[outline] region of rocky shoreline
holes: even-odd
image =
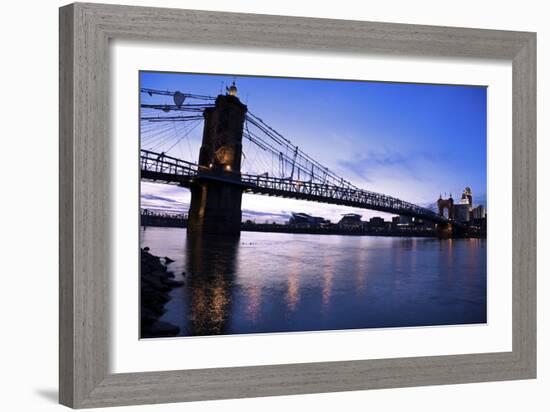
[[[180,331],[179,327],[166,322],[160,321],[159,318],[166,312],[165,305],[170,299],[170,293],[173,289],[184,286],[184,282],[175,280],[173,272],[168,270],[168,265],[174,261],[167,257],[162,258],[152,255],[149,251],[149,247],[141,248],[141,274],[140,285],[141,291],[140,300],[141,306],[140,310],[141,320],[141,338],[170,337],[179,335]]]

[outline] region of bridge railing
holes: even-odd
[[[141,151],[140,164],[141,171],[147,171],[171,175],[176,175],[183,176],[192,175],[197,173],[199,166],[193,163],[182,160],[162,153],[158,153],[142,149]]]

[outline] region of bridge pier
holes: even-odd
[[[436,227],[436,233],[438,238],[446,239],[449,238],[453,237],[453,225],[450,223],[438,223]]]
[[[243,127],[247,108],[235,95],[218,95],[214,107],[205,109],[204,114],[205,119],[202,144],[199,156],[199,171],[196,179],[191,185],[191,201],[187,228],[188,234],[230,235],[235,236],[240,235],[242,190],[240,170],[241,166]]]

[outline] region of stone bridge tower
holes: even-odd
[[[451,194],[448,199],[443,199],[440,194],[440,196],[437,202],[438,211],[440,216],[444,216],[444,212],[446,208],[447,211],[449,220],[450,219],[454,219],[454,201]]]
[[[236,96],[237,90],[233,82],[226,95],[219,95],[215,102],[215,107],[204,109],[204,127],[202,143],[199,156],[199,172],[196,180],[191,186],[191,201],[188,220],[188,234],[239,235],[241,222],[241,211],[242,189],[240,182],[243,128],[247,108]]]
[[[443,199],[440,194],[437,204],[438,210],[440,216],[444,216],[444,211],[447,210],[448,216],[447,216],[450,220],[454,220],[454,201],[451,194],[448,199]],[[437,223],[437,236],[441,238],[448,238],[452,237],[453,233],[453,228],[451,223]]]

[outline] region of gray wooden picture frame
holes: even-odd
[[[60,337],[60,403],[74,408],[267,396],[397,387],[536,378],[536,33],[305,18],[77,3],[60,8]],[[261,366],[117,374],[109,374],[108,314],[109,211],[109,43],[111,39],[173,41],[202,45],[234,45],[260,48],[417,55],[505,59],[513,63],[513,350],[509,352]]]

